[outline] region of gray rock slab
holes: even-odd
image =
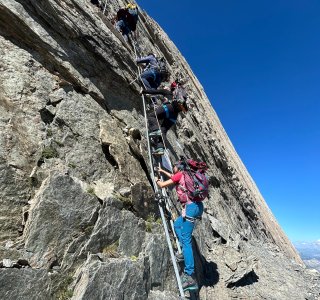
[[[51,293],[51,280],[46,270],[19,269],[0,269],[0,295],[1,299],[12,300],[49,300],[54,299]]]
[[[164,235],[154,234],[149,234],[146,238],[144,254],[149,257],[150,267],[150,279],[151,287],[155,288],[164,287],[166,279],[166,275],[169,265],[171,266],[170,256],[167,244]]]
[[[25,247],[27,251],[33,253],[31,265],[42,266],[50,263],[52,259],[60,258],[68,243],[72,241],[74,234],[84,232],[88,227],[93,226],[96,222],[100,205],[96,197],[83,190],[79,183],[76,183],[70,176],[58,174],[52,174],[42,185],[31,205],[29,218],[27,222],[24,235],[25,239]]]
[[[150,293],[148,297],[148,300],[177,300],[182,299],[174,293],[170,291],[150,291]]]
[[[139,259],[135,262],[127,258],[125,259],[111,259],[106,262],[95,261],[86,263],[82,268],[78,277],[72,300],[103,299],[108,299],[119,300],[123,299],[132,300],[140,300],[147,299],[148,279],[148,273],[146,273],[146,267],[147,261],[143,259]]]
[[[89,240],[84,248],[86,252],[89,251],[93,253],[97,253],[101,252],[110,245],[116,242],[120,244],[118,250],[124,255],[129,256],[138,256],[142,249],[142,245],[146,234],[145,225],[143,220],[135,217],[133,213],[124,209],[122,210],[114,206],[115,204],[117,207],[117,203],[113,203],[107,200],[104,207],[100,210],[99,217],[96,223]]]

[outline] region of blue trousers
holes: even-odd
[[[141,75],[141,79],[146,89],[154,90],[158,88],[161,82],[159,75],[159,74],[156,70],[152,69],[147,69],[149,70],[145,70]]]
[[[184,272],[191,276],[194,272],[194,260],[192,246],[192,234],[195,224],[196,223],[187,220],[180,216],[175,220],[174,225],[175,231],[179,240],[183,252],[185,267]],[[186,216],[194,218],[202,216],[203,210],[203,202],[195,202],[186,205]]]

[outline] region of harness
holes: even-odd
[[[193,223],[197,220],[201,220],[202,219],[201,216],[197,217],[193,217],[185,216],[184,219]]]
[[[165,111],[166,115],[166,118],[170,120],[171,122],[175,124],[177,120],[177,116],[173,115],[173,114],[168,108],[166,104],[164,104],[163,107]]]

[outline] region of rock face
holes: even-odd
[[[86,0],[0,0],[0,240],[0,295],[7,299],[178,299],[174,275],[149,179],[143,111],[138,82],[129,85],[136,77],[135,54],[131,45],[125,43],[120,34],[115,31],[110,21],[115,11],[126,3],[119,0],[108,4],[106,16]],[[179,117],[176,128],[167,135],[173,160],[183,154],[206,161],[210,168],[210,199],[206,201],[205,213],[195,232],[194,246],[197,278],[200,286],[200,299],[319,299],[320,278],[318,273],[306,270],[299,256],[279,226],[233,147],[200,84],[177,49],[155,21],[142,12],[139,25],[139,55],[153,51],[166,58],[172,70],[172,79],[180,75],[184,77],[193,108],[187,115]]]

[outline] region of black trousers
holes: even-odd
[[[164,109],[163,105],[157,108],[156,108],[155,112],[153,111],[149,113],[148,113],[147,117],[149,126],[149,131],[151,132],[159,129],[161,130],[164,141],[162,140],[161,136],[153,137],[154,141],[156,145],[156,148],[164,148],[164,143],[168,144],[167,143],[167,140],[166,135],[168,131],[168,130],[176,123],[171,120],[167,118],[166,110]],[[170,104],[166,105],[171,116],[177,117],[177,113],[175,112],[173,106]],[[158,124],[159,121],[159,126]]]
[[[99,6],[99,4],[100,4],[98,0],[91,0],[91,3],[95,5]]]

